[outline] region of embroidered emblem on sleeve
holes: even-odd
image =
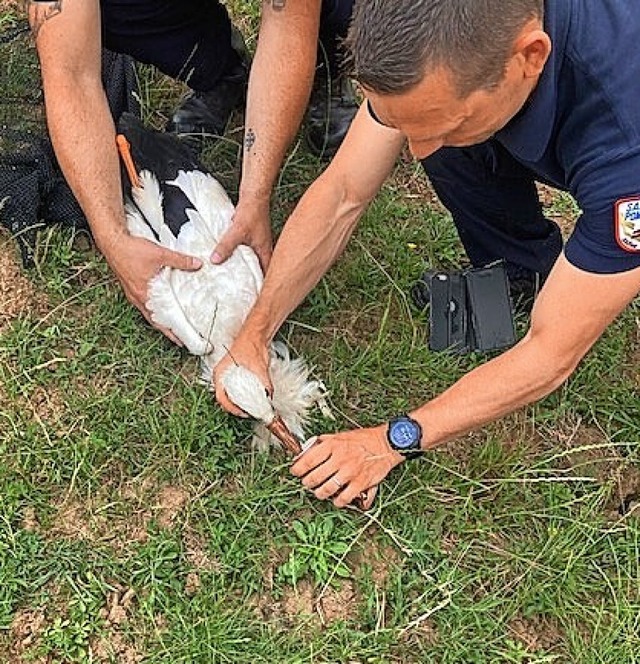
[[[635,197],[620,200],[615,203],[615,215],[616,239],[619,246],[626,251],[631,252],[640,252],[640,197]]]

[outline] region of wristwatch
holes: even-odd
[[[419,423],[412,418],[406,415],[401,415],[389,421],[387,428],[387,439],[391,448],[407,458],[415,458],[424,452],[421,447],[422,437],[422,429]]]

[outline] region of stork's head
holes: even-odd
[[[133,160],[139,171],[147,170],[153,173],[160,182],[173,180],[177,177],[180,170],[186,171],[197,170],[206,171],[199,161],[191,144],[173,134],[158,131],[145,126],[139,118],[130,113],[123,113],[118,122],[118,133],[123,134],[130,143]]]

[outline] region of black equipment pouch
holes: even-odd
[[[500,262],[486,267],[469,269],[462,271],[430,272],[423,275],[421,282],[429,291],[430,315],[430,327],[429,348],[434,351],[448,350],[459,353],[474,351],[488,352],[512,346],[516,340],[508,278],[504,264]]]
[[[437,272],[431,276],[430,287],[430,327],[429,346],[431,350],[438,351],[451,350],[455,352],[464,353],[469,351],[469,338],[467,305],[467,290],[463,273],[449,272]]]

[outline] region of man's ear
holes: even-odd
[[[528,27],[524,29],[516,40],[514,47],[514,54],[517,59],[520,60],[525,77],[530,78],[538,77],[542,72],[552,50],[552,43],[550,37],[544,30],[538,26],[534,28]]]

